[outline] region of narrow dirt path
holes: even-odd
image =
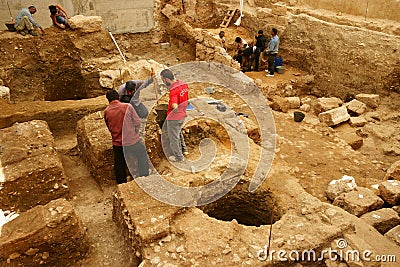
[[[78,152],[75,147],[76,143],[76,136],[73,134],[68,134],[63,136],[59,136],[55,139],[66,175],[69,179],[70,195],[70,200],[77,214],[81,219],[87,231],[88,238],[91,246],[88,257],[81,261],[77,266],[94,267],[102,266],[125,267],[138,265],[137,260],[127,252],[125,243],[123,237],[112,219],[112,194],[117,189],[115,185],[106,187],[102,187],[94,180],[86,166],[79,156]]]

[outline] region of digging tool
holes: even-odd
[[[10,9],[8,1],[7,0],[7,4],[10,15],[11,20],[10,22],[5,24],[9,31],[13,32],[17,30],[15,28],[15,24],[11,11],[11,9]]]
[[[10,21],[12,24],[14,22],[13,18],[9,5],[8,1],[7,0],[7,4],[10,15],[11,20]]]
[[[124,62],[125,65],[126,63],[126,59],[117,43],[114,37],[109,28],[110,27],[107,27],[109,34],[114,43],[118,50]]]

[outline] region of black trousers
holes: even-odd
[[[276,54],[268,54],[268,68],[269,74],[273,75],[275,71],[275,60]]]
[[[130,159],[130,158],[134,157],[137,159],[138,173],[139,177],[142,176],[149,176],[149,161],[146,149],[142,142],[138,141],[137,143],[131,146],[124,146],[126,147],[118,146],[113,145],[114,159],[114,171],[116,176],[116,180],[118,184],[125,183],[127,182],[126,168],[127,168],[126,158]],[[129,167],[131,165],[128,163]]]

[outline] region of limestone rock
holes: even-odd
[[[125,69],[121,70],[107,70],[100,72],[100,75],[99,82],[102,87],[112,89],[118,89],[118,87],[129,79],[129,71],[128,69]]]
[[[161,11],[165,16],[169,18],[174,16],[177,15],[178,11],[175,7],[170,4],[166,4],[162,10]]]
[[[285,16],[287,12],[287,7],[285,5],[279,4],[273,4],[272,9],[272,14],[280,16]]]
[[[353,177],[345,175],[341,178],[337,180],[333,180],[330,182],[328,187],[326,191],[326,195],[328,199],[332,201],[337,197],[343,193],[346,193],[355,190],[357,187],[355,180]]]
[[[39,205],[27,211],[22,213],[16,218],[3,226],[0,238],[0,262],[10,261],[12,266],[68,266],[84,257],[89,248],[86,232],[82,223],[70,203],[63,199],[57,199],[44,206]],[[19,255],[17,258],[12,255]],[[39,251],[42,255],[40,257]]]
[[[330,97],[332,98],[318,98],[314,104],[313,107],[314,113],[317,115],[321,113],[332,109],[337,108],[343,103],[341,99],[334,97]]]
[[[380,101],[380,96],[376,94],[360,94],[356,95],[356,97],[357,100],[362,102],[366,104],[368,107],[372,108],[376,108],[380,105],[381,99]]]
[[[333,126],[346,121],[349,120],[350,116],[347,112],[347,111],[346,107],[342,106],[343,107],[336,108],[319,114],[318,117],[320,121],[325,123],[329,126]]]
[[[333,204],[342,208],[348,212],[356,216],[360,216],[364,214],[373,210],[381,208],[384,203],[384,201],[373,193],[370,189],[359,187],[355,190],[347,193],[340,194],[334,201]]]
[[[400,154],[400,145],[391,143],[386,143],[382,145],[383,153],[384,155],[391,156],[399,156]]]
[[[381,182],[379,186],[380,195],[381,195],[384,200],[388,203],[392,205],[400,204],[400,181],[394,180],[386,180],[388,181]]]
[[[12,127],[0,129],[0,142],[1,146],[0,159],[1,165],[0,170],[0,209],[7,210],[16,210],[25,211],[39,204],[46,204],[52,200],[62,197],[65,197],[68,193],[68,188],[64,171],[63,166],[55,148],[54,140],[47,123],[44,121],[35,120],[23,123],[15,123]],[[55,188],[56,183],[59,186]]]
[[[399,224],[400,222],[400,218],[396,211],[390,208],[384,208],[379,210],[370,212],[363,215],[360,218],[375,228],[382,234],[386,233],[388,231]]]
[[[4,99],[5,101],[10,102],[10,89],[8,87],[4,86],[0,86],[0,99]]]
[[[349,122],[351,126],[356,127],[360,127],[364,126],[367,122],[365,118],[363,117],[350,117],[350,121]]]
[[[102,30],[102,18],[99,16],[91,16],[75,15],[69,19],[69,22],[72,29],[78,30],[82,32],[87,33],[97,32]]]
[[[349,112],[352,112],[358,115],[362,114],[366,111],[367,105],[362,102],[359,101],[355,99],[346,104],[346,106]]]
[[[300,98],[298,97],[286,97],[285,100],[285,104],[287,107],[287,109],[296,109],[300,108]]]
[[[400,246],[400,225],[398,225],[390,230],[383,235],[388,238],[398,245]]]
[[[311,110],[311,106],[308,104],[303,104],[302,106],[301,104],[300,110],[304,112],[309,112]]]
[[[355,133],[341,133],[340,136],[343,139],[355,150],[359,149],[363,144],[363,138],[359,136]]]
[[[395,162],[394,162],[391,166],[387,171],[385,178],[385,179],[390,180],[390,179],[395,180],[396,180],[400,181],[400,160]]]

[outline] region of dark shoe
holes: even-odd
[[[24,30],[20,31],[17,32],[23,36],[27,35],[26,34]]]
[[[35,31],[29,30],[28,33],[33,36],[37,36],[38,35]]]

